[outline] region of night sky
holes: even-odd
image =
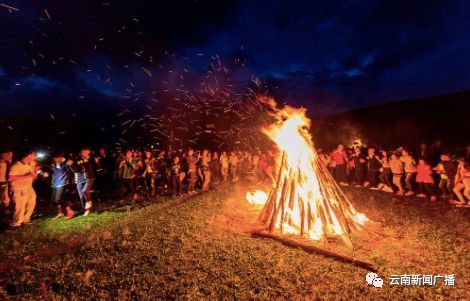
[[[180,79],[185,81],[184,89],[195,89],[214,60],[230,65],[237,61],[237,68],[231,68],[233,82],[243,88],[256,77],[264,83],[266,89],[279,100],[305,106],[319,116],[396,100],[416,98],[468,90],[470,86],[470,1],[173,1],[26,1],[0,0],[0,87],[1,115],[27,115],[72,112],[79,107],[105,108],[109,102],[117,102],[121,105],[135,101],[151,101],[153,91],[170,93],[182,87]]]

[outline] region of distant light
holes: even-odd
[[[47,157],[47,154],[43,152],[37,152],[36,154],[36,158],[39,160],[43,159]]]

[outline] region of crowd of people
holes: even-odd
[[[275,164],[274,153],[270,151],[253,153],[237,151],[217,153],[206,150],[201,152],[190,149],[186,151],[163,151],[139,150],[115,151],[111,153],[102,148],[95,152],[88,148],[83,148],[77,155],[60,153],[54,153],[46,160],[33,151],[15,154],[11,151],[0,152],[0,200],[2,204],[2,215],[12,215],[10,226],[14,228],[31,223],[31,217],[36,206],[37,197],[36,192],[40,190],[50,196],[51,202],[56,212],[55,218],[72,219],[80,209],[86,217],[93,208],[93,199],[116,200],[121,204],[137,201],[143,197],[150,199],[157,195],[168,195],[181,196],[185,193],[194,194],[198,188],[203,192],[227,181],[236,182],[240,179],[272,180]],[[47,189],[43,189],[46,182]]]
[[[11,150],[0,152],[0,197],[2,214],[11,218],[10,226],[14,228],[29,224],[36,205],[36,190],[46,191],[56,212],[55,218],[71,219],[80,210],[86,217],[93,208],[93,199],[107,199],[116,200],[121,204],[137,201],[143,195],[151,198],[157,195],[169,195],[180,196],[184,193],[193,194],[199,189],[204,192],[221,183],[228,182],[237,182],[240,178],[261,181],[274,181],[276,170],[276,151],[254,151],[210,152],[206,149],[201,152],[190,149],[186,151],[169,151],[133,150],[108,152],[104,147],[95,152],[88,148],[84,148],[77,154],[54,153],[46,160],[33,151],[14,154]],[[356,145],[348,149],[340,143],[332,152],[317,151],[320,161],[327,166],[338,183],[343,186],[365,187],[374,190],[381,190],[401,196],[415,196],[435,201],[440,197],[459,207],[468,207],[470,199],[470,145],[463,156],[454,156],[444,151],[437,144],[429,148],[422,143],[416,152],[411,152],[402,146],[392,151]],[[47,189],[39,188],[37,182],[46,183]]]
[[[443,150],[439,141],[429,147],[423,142],[414,153],[402,146],[394,150],[377,149],[373,147],[361,147],[359,144],[347,149],[341,143],[330,153],[320,151],[320,158],[329,168],[336,181],[343,186],[365,187],[374,190],[381,190],[401,196],[415,196],[419,198],[428,198],[432,201],[436,201],[439,197],[459,207],[468,207],[470,199],[470,146],[466,146],[466,151],[459,155],[455,155]]]

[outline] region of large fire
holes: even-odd
[[[315,150],[309,130],[311,123],[306,116],[306,109],[297,109],[287,106],[281,110],[275,109],[276,122],[262,131],[275,142],[279,150],[279,155],[277,159],[277,173],[269,196],[263,195],[262,191],[247,194],[248,202],[258,204],[266,202],[260,214],[260,220],[268,224],[270,231],[278,230],[282,233],[296,234],[316,240],[325,240],[329,237],[341,237],[348,246],[352,246],[350,235],[351,231],[358,230],[368,220],[363,214],[357,213],[347,198],[335,182],[325,165],[321,162]]]

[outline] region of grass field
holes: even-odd
[[[249,231],[260,226],[255,223],[258,208],[246,203],[243,197],[249,187],[240,185],[233,189],[223,188],[192,197],[159,200],[154,204],[141,208],[125,207],[67,221],[44,219],[31,226],[2,233],[0,268],[1,281],[0,300],[9,297],[5,287],[33,287],[39,282],[56,283],[56,289],[66,300],[142,300],[175,299],[218,300],[222,299],[259,300],[287,299],[292,300],[342,299],[355,300],[468,300],[469,211],[452,208],[439,202],[433,204],[417,199],[395,199],[390,194],[348,188],[346,192],[357,209],[382,226],[384,235],[372,239],[367,235],[355,237],[356,249],[351,252],[334,243],[331,247],[336,251],[374,263],[384,281],[384,288],[368,287],[364,279],[367,271],[350,264],[284,246],[277,241],[250,237]],[[456,274],[455,286],[445,286],[442,279],[437,286],[391,286],[388,278],[393,274]],[[23,293],[25,299],[35,295]],[[62,298],[58,295],[49,298]]]

